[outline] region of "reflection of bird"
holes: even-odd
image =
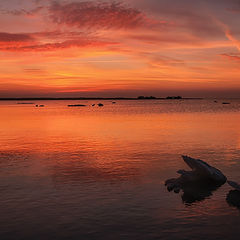
[[[178,178],[174,178],[166,180],[165,184],[167,187],[168,191],[173,191],[177,193],[182,189],[184,193],[182,197],[184,202],[188,203],[189,202],[199,201],[205,199],[206,197],[211,195],[212,191],[216,190],[219,187],[226,182],[226,178],[221,171],[211,166],[205,162],[199,159],[195,159],[187,156],[182,156],[185,162],[193,171],[180,170],[176,172],[182,175]]]

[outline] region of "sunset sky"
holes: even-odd
[[[182,95],[188,97],[240,97],[240,0],[121,0],[117,1],[99,0],[84,1],[78,0],[0,0],[0,97],[105,97],[135,97],[139,95],[153,95],[159,97],[164,97],[170,95]]]

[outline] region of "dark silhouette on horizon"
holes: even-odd
[[[180,96],[170,96],[166,97],[166,99],[182,99],[182,97]]]
[[[140,96],[137,98],[141,100],[144,99],[156,99],[156,97],[152,96]]]
[[[157,100],[167,100],[167,98],[163,97],[156,97],[150,96],[148,97],[140,96],[138,97],[12,97],[6,98],[8,97],[2,98],[4,97],[0,98],[0,101],[28,101],[47,100],[55,100],[53,101],[62,100],[111,100],[150,100],[148,99]],[[189,100],[201,100],[205,98],[193,97],[185,97],[187,98],[182,98],[180,99]],[[17,103],[20,104],[35,104],[33,103]]]

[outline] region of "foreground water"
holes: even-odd
[[[231,188],[227,184],[200,199],[186,199],[180,194],[169,193],[164,186],[164,181],[177,175],[175,170],[187,168],[181,158],[183,154],[202,159],[222,170],[228,178],[240,182],[240,100],[231,100],[230,106],[209,100],[163,100],[131,101],[117,101],[116,105],[109,101],[102,101],[104,107],[90,106],[99,101],[37,101],[36,104],[45,104],[44,108],[37,108],[33,105],[18,104],[12,101],[0,103],[0,239],[32,239],[85,239],[92,240],[105,239],[147,240],[156,239],[239,239],[240,230],[239,226],[240,218],[239,209],[226,203],[226,196]],[[72,108],[67,107],[68,104],[86,104],[86,107]]]

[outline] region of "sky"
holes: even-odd
[[[152,95],[158,97],[165,97],[169,95],[180,95],[186,97],[240,97],[240,0],[102,0],[0,0],[0,97],[136,97],[140,95]]]

